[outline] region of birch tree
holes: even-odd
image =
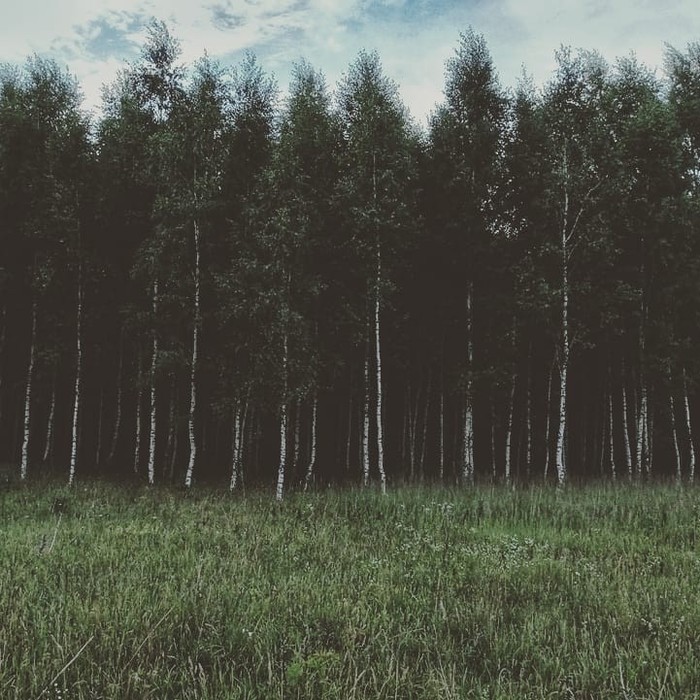
[[[338,111],[344,134],[344,158],[340,186],[342,200],[349,218],[346,223],[347,234],[356,244],[359,254],[358,263],[363,272],[363,279],[367,334],[364,341],[371,351],[365,360],[365,402],[370,392],[374,403],[374,450],[381,491],[386,492],[387,479],[385,462],[383,352],[382,342],[384,307],[390,266],[396,253],[399,234],[409,232],[416,221],[412,217],[412,188],[416,180],[415,166],[416,141],[405,110],[399,98],[396,85],[384,76],[378,55],[361,52],[338,88]],[[363,443],[370,438],[367,414],[363,418]],[[363,449],[366,461],[370,452]],[[370,388],[370,376],[373,372],[373,382]]]
[[[505,115],[505,100],[484,38],[470,29],[461,35],[459,45],[446,67],[445,101],[433,115],[430,126],[430,137],[436,173],[445,189],[445,209],[439,215],[438,222],[450,244],[456,263],[454,289],[460,296],[462,313],[464,358],[463,367],[463,415],[461,476],[464,482],[471,483],[476,474],[474,421],[475,389],[480,349],[477,345],[479,317],[486,302],[486,280],[484,276],[490,243],[489,211],[492,205],[500,155],[501,137]]]

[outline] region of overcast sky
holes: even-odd
[[[154,17],[166,21],[182,44],[184,62],[193,61],[205,51],[225,64],[238,62],[245,50],[254,50],[264,68],[275,76],[282,90],[286,88],[292,63],[303,57],[324,72],[332,88],[360,49],[378,50],[387,74],[399,84],[402,96],[418,123],[425,124],[426,116],[442,96],[445,60],[453,54],[461,32],[470,26],[485,36],[503,85],[514,86],[524,64],[539,85],[547,81],[554,66],[554,51],[561,45],[598,50],[609,60],[634,51],[643,62],[662,71],[664,45],[668,43],[682,50],[692,41],[700,41],[700,0],[413,0],[152,0],[0,0],[0,61],[17,63],[33,53],[55,57],[80,79],[88,108],[100,105],[100,85],[112,80],[123,61],[138,58],[146,24]]]

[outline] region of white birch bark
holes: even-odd
[[[614,448],[614,424],[613,401],[613,396],[612,385],[609,392],[609,406],[608,410],[609,414],[609,450],[611,474],[612,480],[615,481],[617,477],[617,472]]]
[[[377,460],[382,494],[386,494],[386,476],[384,464],[383,411],[382,412],[383,395],[381,349],[380,324],[380,296],[381,274],[381,251],[378,238],[377,241],[377,270],[375,296],[375,351],[376,373],[376,427],[377,449]]]
[[[32,324],[30,344],[30,350],[25,392],[23,438],[21,451],[20,480],[26,480],[28,473],[28,466],[30,435],[32,393],[35,367],[36,347],[37,307],[36,299],[32,304]]]
[[[138,387],[136,400],[135,423],[135,438],[134,461],[134,472],[138,474],[141,464],[141,448],[142,441],[141,437],[142,425],[143,382],[142,361],[141,347],[139,349],[137,361],[138,366],[137,371],[137,381]]]
[[[230,485],[230,491],[235,491],[238,482],[240,466],[240,458],[243,432],[242,419],[242,412],[240,404],[237,403],[235,411],[233,427],[232,442],[231,476]]]
[[[526,432],[526,473],[528,480],[531,472],[532,458],[532,396],[531,363],[531,351],[528,358],[527,378],[525,387],[526,391],[526,424],[525,428]]]
[[[282,501],[284,490],[285,473],[287,457],[287,399],[288,381],[287,377],[288,365],[288,342],[287,331],[285,327],[283,339],[283,361],[284,393],[280,407],[280,420],[279,424],[280,444],[280,455],[276,491],[276,501]]]
[[[688,438],[689,456],[689,472],[688,477],[691,484],[694,480],[695,476],[696,459],[693,436],[692,424],[689,403],[686,375],[685,368],[683,371],[683,393],[684,413]]]
[[[314,395],[312,411],[311,431],[310,450],[310,456],[305,479],[304,490],[307,491],[313,477],[313,474],[316,461],[317,445],[317,420],[318,396],[316,392]]]
[[[565,194],[565,222],[562,232],[562,296],[561,319],[561,341],[559,351],[560,388],[559,399],[559,421],[556,446],[556,457],[557,483],[560,487],[565,483],[567,475],[567,464],[565,448],[567,429],[567,398],[569,354],[570,350],[569,343],[569,298],[567,228],[566,223],[568,216],[568,189]]]
[[[156,441],[157,429],[156,374],[158,358],[158,334],[156,328],[153,328],[152,349],[151,367],[150,376],[150,419],[149,442],[149,451],[147,472],[149,485],[153,485],[155,480],[155,463]],[[158,278],[156,277],[153,284],[153,298],[152,307],[154,324],[157,318],[159,298],[158,283]]]
[[[54,424],[55,418],[56,394],[56,370],[54,369],[52,384],[52,388],[51,399],[47,423],[46,439],[42,463],[48,463],[53,447]]]
[[[369,348],[369,324],[368,322],[366,347],[364,367],[364,393],[363,414],[362,419],[363,423],[362,430],[362,452],[363,474],[363,486],[368,486],[369,482],[370,461],[369,458],[369,441],[370,419],[369,415],[370,405]]]
[[[376,254],[375,299],[374,320],[375,342],[375,368],[376,390],[376,411],[375,415],[376,421],[377,459],[382,494],[386,494],[386,477],[384,465],[383,408],[382,410],[383,398],[380,322],[380,301],[382,274],[381,246],[378,226],[375,218]],[[375,216],[376,216],[377,206],[376,152],[373,152],[373,196]]]
[[[545,453],[544,477],[545,483],[549,476],[551,457],[550,441],[552,410],[552,393],[554,366],[554,360],[550,367],[548,379],[546,403],[545,437],[544,435]]]
[[[463,466],[462,473],[463,481],[467,483],[473,483],[474,477],[474,448],[472,392],[472,380],[471,376],[473,361],[472,316],[472,285],[470,282],[467,297],[466,307],[467,315],[467,350],[468,372],[465,402],[464,420],[463,441]]]
[[[197,446],[195,432],[195,421],[197,401],[197,383],[196,378],[199,353],[199,341],[201,321],[201,240],[198,220],[196,218],[193,223],[195,251],[195,261],[194,280],[195,284],[194,297],[194,318],[192,342],[192,348],[190,382],[190,403],[188,427],[189,445],[189,459],[185,479],[185,487],[191,488],[197,455]]]
[[[631,452],[631,442],[629,432],[628,412],[627,391],[623,370],[622,400],[623,422],[623,440],[625,456],[626,468],[629,480],[633,478],[633,468]]]
[[[81,399],[82,365],[82,329],[83,295],[82,270],[79,266],[78,277],[78,292],[77,311],[76,334],[76,373],[74,391],[74,398],[72,424],[71,449],[71,453],[68,483],[70,487],[74,482],[77,464],[77,460],[79,436],[78,432],[79,428],[79,419]]]
[[[648,405],[647,392],[644,375],[640,370],[640,398],[639,411],[637,417],[637,442],[636,446],[638,475],[647,474],[649,470],[648,457]]]

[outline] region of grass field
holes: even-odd
[[[700,490],[665,487],[593,487],[560,491],[487,489],[465,490],[399,489],[384,497],[375,492],[348,491],[292,496],[278,506],[267,493],[238,496],[199,490],[189,495],[167,490],[127,489],[101,484],[80,485],[71,492],[45,483],[0,493],[0,698],[98,699],[369,698],[700,698]]]

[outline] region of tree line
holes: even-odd
[[[104,92],[103,113],[94,121],[82,111],[79,84],[53,61],[37,57],[0,71],[0,461],[15,466],[21,479],[49,470],[73,479],[95,473],[191,486],[195,480],[225,481],[231,489],[275,482],[278,499],[291,484],[416,482],[541,481],[562,484],[573,478],[694,480],[699,370],[697,351],[700,322],[700,43],[668,50],[662,79],[630,56],[608,65],[597,52],[558,50],[556,71],[541,90],[524,74],[514,91],[502,88],[483,37],[469,29],[446,64],[444,96],[423,131],[413,123],[376,53],[361,52],[331,94],[322,74],[304,61],[296,65],[286,99],[252,54],[230,70],[205,56],[191,67],[179,64],[179,45],[163,23],[153,22],[141,53]]]

